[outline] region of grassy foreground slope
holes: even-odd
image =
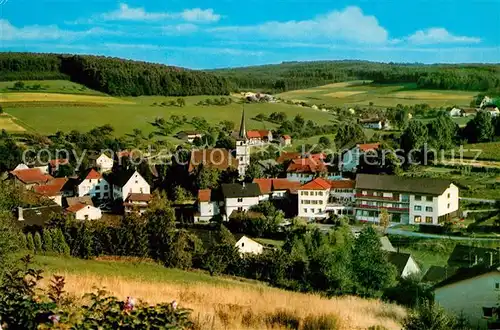
[[[372,326],[382,326],[386,329],[401,329],[400,323],[405,314],[405,310],[399,306],[386,304],[376,300],[367,300],[355,297],[343,297],[328,299],[315,295],[290,292],[268,287],[261,283],[222,277],[211,277],[207,274],[199,272],[191,272],[169,269],[150,263],[144,263],[117,261],[99,261],[47,256],[36,256],[35,261],[37,266],[45,270],[46,280],[50,274],[64,275],[66,279],[66,291],[79,297],[84,293],[93,291],[96,286],[100,288],[104,287],[113,294],[122,299],[131,296],[152,303],[165,302],[176,300],[183,306],[193,309],[193,316],[201,329],[267,329],[272,327],[265,319],[270,315],[276,315],[281,311],[287,311],[300,321],[309,315],[327,315],[338,318],[340,329],[366,329]]]

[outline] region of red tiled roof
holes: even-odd
[[[75,204],[71,206],[70,206],[66,209],[68,212],[75,213],[84,208],[88,206],[88,205],[80,203],[76,204]]]
[[[69,179],[65,177],[63,178],[54,178],[50,180],[46,185],[57,186],[59,190],[62,190],[65,185],[69,180]]]
[[[41,185],[39,186],[35,186],[34,189],[35,192],[41,195],[49,197],[50,196],[56,196],[61,194],[60,187],[55,185]]]
[[[360,150],[361,151],[365,152],[371,150],[375,150],[379,148],[380,147],[380,143],[370,143],[368,144],[359,144],[358,146]]]
[[[291,181],[287,179],[273,179],[272,184],[272,189],[273,191],[280,190],[287,190],[291,192],[295,192],[300,186],[300,182],[292,181]]]
[[[198,192],[198,200],[201,202],[209,202],[211,199],[211,189],[200,189]]]
[[[258,179],[254,179],[253,182],[253,183],[257,183],[260,189],[262,195],[263,194],[267,194],[271,193],[272,189],[272,180],[274,179],[269,179],[262,178]]]
[[[275,160],[279,163],[283,163],[289,160],[300,158],[301,154],[298,152],[283,152],[285,153],[281,153],[279,157]]]
[[[49,164],[52,168],[56,167],[60,165],[65,165],[69,163],[67,159],[53,159],[55,160],[50,160]]]
[[[102,175],[100,173],[93,169],[91,169],[87,174],[85,177],[85,179],[89,180],[90,179],[101,179],[102,177]]]
[[[292,138],[291,137],[290,135],[283,135],[283,137],[282,135],[283,139],[287,140]]]
[[[130,193],[126,199],[126,201],[131,201],[144,202],[148,202],[151,200],[151,196],[150,194],[136,193]]]
[[[12,176],[13,175],[22,182],[26,184],[37,183],[45,183],[50,180],[54,178],[48,174],[44,174],[39,168],[34,168],[32,169],[16,170],[11,172]]]
[[[322,178],[315,178],[315,179],[305,184],[298,189],[301,190],[326,190],[331,188],[331,186],[330,182]]]
[[[270,131],[268,130],[249,130],[251,131],[247,131],[247,137],[250,138],[264,138],[269,136]]]
[[[329,181],[331,188],[336,189],[354,189],[355,187],[355,183],[357,183],[353,180],[331,180]]]
[[[203,163],[206,166],[216,168],[221,170],[225,170],[230,167],[238,168],[239,163],[237,158],[230,154],[227,149],[217,148],[212,148],[210,149],[200,149],[192,150],[190,160],[188,171],[191,172],[199,165]]]
[[[308,158],[303,158],[301,159],[293,159],[287,169],[287,172],[310,173],[323,172],[327,171],[325,164],[322,160],[316,160]]]

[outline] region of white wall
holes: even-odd
[[[413,274],[417,274],[420,273],[420,269],[412,257],[410,257],[407,263],[407,264],[403,270],[401,277],[405,278]]]
[[[410,195],[410,210],[409,219],[411,224],[419,224],[415,222],[415,216],[421,216],[421,223],[439,225],[438,218],[441,216],[457,211],[459,207],[459,190],[457,186],[451,184],[449,188],[440,196],[428,196],[426,197],[432,200],[424,200],[424,196],[420,195]],[[432,217],[432,223],[426,223],[426,217]],[[416,210],[414,206],[420,206],[422,210]],[[421,196],[421,200],[417,200],[417,196]]]
[[[492,307],[497,306],[500,295],[500,289],[496,289],[496,283],[500,283],[500,272],[496,271],[476,277],[471,279],[465,280],[440,287],[435,290],[435,301],[437,302],[448,311],[459,315],[462,311],[474,327],[478,324],[485,329],[486,321],[482,318],[483,314],[482,307]]]
[[[245,174],[246,170],[250,163],[250,148],[245,141],[238,140],[237,142],[236,140],[236,157],[238,160],[238,171],[240,176],[245,176]]]
[[[113,193],[114,199],[120,199],[125,200],[129,194],[134,193],[150,194],[150,186],[144,178],[136,171],[131,177],[127,183],[122,187],[114,185],[113,188],[114,192]]]
[[[114,161],[109,157],[105,155],[101,155],[97,158],[96,163],[97,166],[100,170],[100,172],[104,172],[111,171],[113,167]]]
[[[263,245],[245,236],[243,236],[236,242],[235,246],[238,250],[240,254],[247,253],[255,254],[257,255],[262,253],[264,249]]]
[[[298,216],[308,218],[325,218],[329,216],[325,211],[329,196],[329,190],[328,189],[324,190],[298,190]]]
[[[108,182],[104,179],[85,179],[78,185],[77,189],[77,193],[78,197],[86,196],[88,195],[92,197],[96,197],[102,199],[106,199],[110,197],[110,186]]]
[[[234,198],[226,198],[225,201],[225,206],[227,218],[231,215],[233,211],[237,210],[242,211],[248,211],[251,207],[259,204],[259,196],[254,197]]]
[[[198,206],[198,210],[200,214],[200,215],[197,220],[209,220],[213,218],[216,215],[220,214],[219,206],[218,206],[217,202],[213,201],[209,201],[211,202],[199,202]]]
[[[55,196],[49,196],[48,198],[54,201],[57,205],[62,206],[62,195],[57,195]]]
[[[75,213],[75,218],[78,220],[97,220],[101,218],[102,217],[102,213],[100,209],[89,205],[88,205],[84,208],[83,208]]]

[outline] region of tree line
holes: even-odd
[[[126,96],[153,95],[178,96],[201,95],[228,95],[230,91],[228,81],[223,77],[210,73],[157,64],[99,56],[25,53],[17,53],[7,52],[0,54],[0,80],[22,80],[67,79],[84,85],[89,88],[103,92],[111,95]]]
[[[447,65],[401,64],[389,63],[381,63],[362,61],[319,61],[317,62],[289,62],[273,65],[215,70],[216,73],[229,79],[233,89],[243,90],[247,89],[273,91],[280,92],[317,86],[337,82],[353,80],[371,80],[375,83],[385,84],[390,83],[413,83],[419,88],[482,91],[500,92],[500,78],[498,74],[499,66],[491,64]]]

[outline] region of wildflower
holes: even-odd
[[[129,312],[132,311],[135,305],[135,299],[131,297],[127,297],[123,308],[125,312]]]
[[[177,304],[176,300],[173,300],[171,304],[172,308],[175,310],[176,310],[178,303]]]
[[[53,314],[54,315],[50,315],[48,318],[49,320],[53,322],[53,324],[58,324],[60,320],[60,316]]]

